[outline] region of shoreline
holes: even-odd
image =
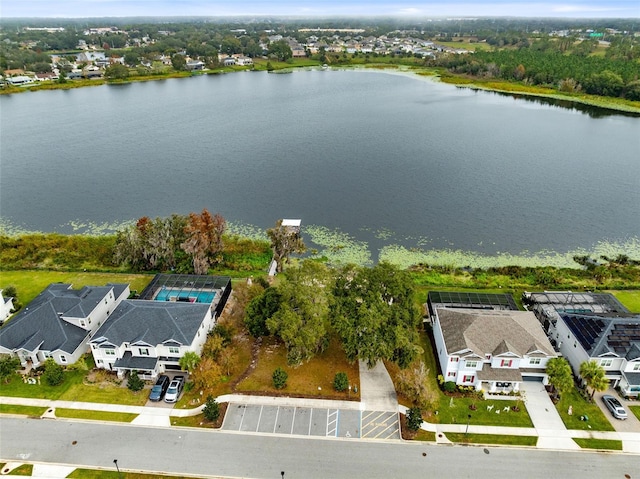
[[[418,77],[426,77],[432,80],[458,87],[479,91],[495,92],[516,97],[521,96],[540,98],[579,104],[602,110],[640,117],[640,101],[637,106],[621,102],[614,98],[583,94],[566,94],[553,90],[547,92],[531,91],[532,87],[498,80],[490,83],[499,83],[494,86],[487,85],[481,80],[468,77],[454,75],[437,68],[385,63],[369,63],[365,64],[340,65],[328,68],[334,70],[366,70],[390,73],[394,71]],[[215,75],[248,71],[268,71],[260,68],[249,70],[210,70],[199,72],[173,72],[168,74],[130,78],[122,81],[109,81],[103,78],[95,80],[84,80],[78,81],[70,80],[66,83],[46,83],[8,89],[0,89],[0,95],[8,95],[22,93],[29,91],[67,90],[84,87],[106,85],[118,85],[141,82],[174,79],[189,78],[202,75]],[[291,65],[273,70],[273,72],[290,72],[307,69],[322,69],[322,65],[312,66],[308,65]]]

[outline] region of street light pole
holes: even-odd
[[[465,432],[465,437],[468,433],[469,425],[471,417],[471,414],[468,414],[468,418]]]
[[[281,471],[281,477],[284,478],[285,472],[286,471]]]
[[[115,465],[117,470],[118,476],[119,477],[121,477],[121,474],[118,466],[118,462],[117,459],[114,459],[113,462]]]

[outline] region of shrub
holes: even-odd
[[[417,407],[411,407],[407,412],[406,416],[408,429],[415,432],[415,431],[419,430],[423,422],[421,409]]]
[[[339,372],[335,374],[333,385],[335,390],[339,392],[343,392],[348,389],[349,384],[348,377],[346,373],[342,372]]]
[[[455,382],[451,381],[446,381],[443,386],[444,390],[447,392],[451,393],[456,391],[457,387]]]
[[[139,376],[136,370],[132,370],[130,374],[128,379],[127,386],[131,391],[136,392],[142,390],[144,386],[144,382]]]
[[[286,386],[286,382],[288,378],[288,374],[281,368],[277,368],[273,373],[272,378],[275,389],[282,389]]]
[[[205,406],[203,410],[204,417],[208,420],[213,422],[217,421],[220,415],[220,410],[219,405],[214,397],[213,398],[210,394],[207,398]]]
[[[8,382],[10,377],[13,375],[20,366],[20,360],[16,357],[12,357],[8,355],[0,355],[0,381]]]
[[[64,371],[62,366],[58,364],[50,357],[45,363],[45,370],[43,374],[43,379],[48,385],[52,386],[56,386],[61,384],[64,380]]]

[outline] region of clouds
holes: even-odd
[[[640,17],[640,2],[636,0],[535,0],[522,2],[515,0],[426,0],[422,1],[358,0],[191,0],[2,0],[2,10],[0,14],[4,17],[68,17],[175,16],[236,16],[240,15],[263,16],[406,16],[418,17],[459,16],[517,16],[540,17]]]

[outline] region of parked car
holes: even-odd
[[[165,375],[160,375],[157,380],[151,391],[149,396],[149,400],[154,401],[160,401],[164,396],[169,386],[170,382],[170,378]]]
[[[184,380],[185,382],[184,376],[175,376],[169,385],[165,397],[164,401],[168,403],[173,403],[177,401],[184,386]]]
[[[603,395],[602,398],[603,402],[615,418],[622,420],[627,419],[627,413],[618,399],[613,396],[609,395]]]

